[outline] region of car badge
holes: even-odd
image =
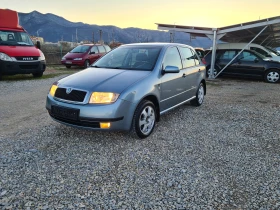
[[[66,91],[67,94],[70,94],[72,90],[72,88],[67,88]]]

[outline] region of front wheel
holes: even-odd
[[[134,115],[132,123],[132,132],[134,137],[135,135],[142,139],[146,138],[147,137],[151,134],[154,129],[156,120],[156,110],[154,105],[151,101],[145,100],[143,100],[137,107],[135,112]]]
[[[213,72],[215,78],[216,76],[220,70],[219,67],[215,66],[214,65],[214,69]],[[210,73],[211,75],[211,69],[210,71],[211,67],[208,67],[207,71],[206,72],[207,77],[209,77]]]
[[[268,70],[265,74],[265,79],[264,77],[265,82],[272,83],[276,83],[280,81],[279,79],[280,73],[280,71],[275,69],[270,69],[272,70]]]
[[[86,60],[84,64],[84,68],[88,68],[90,65],[89,60]]]
[[[66,68],[69,69],[71,68],[71,65],[66,65]]]
[[[202,104],[204,100],[205,93],[204,89],[204,85],[205,84],[201,83],[200,84],[197,91],[196,96],[193,100],[190,101],[191,105],[195,106],[199,106],[202,105]]]

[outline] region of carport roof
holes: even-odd
[[[215,30],[217,30],[217,35],[221,36],[220,40],[226,42],[244,42],[249,43],[266,25],[267,27],[254,41],[254,43],[265,45],[273,47],[280,47],[280,16],[275,16],[277,17],[273,17],[265,19],[243,23],[219,28],[200,27],[190,26],[186,26],[169,24],[165,24],[155,23],[158,25],[158,29],[163,30],[170,30],[183,32],[190,33],[192,36],[205,37],[213,36]]]

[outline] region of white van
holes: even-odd
[[[257,44],[253,43],[250,43],[245,49],[252,50],[262,55],[266,58],[270,60],[277,61],[279,61],[280,63],[280,54],[277,53],[277,54],[272,51],[273,50],[267,49],[267,48]],[[249,43],[220,43],[222,44],[217,44],[217,49],[242,49]]]

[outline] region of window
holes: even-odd
[[[222,52],[220,56],[217,58],[222,59],[231,60],[235,57],[236,53],[235,50],[230,50]]]
[[[239,60],[246,61],[256,61],[254,60],[258,59],[255,55],[250,52],[244,51],[243,51],[241,55],[241,59]]]
[[[105,53],[106,52],[104,47],[102,46],[97,46],[100,53]]]
[[[180,69],[182,69],[182,64],[181,60],[180,55],[177,48],[175,47],[171,47],[170,49],[169,47],[165,55],[165,57],[163,63],[163,67],[165,70],[166,66],[175,66],[179,68]]]
[[[183,64],[183,68],[187,68],[193,66],[197,65],[195,63],[194,56],[194,52],[190,51],[192,50],[186,47],[181,47],[179,48],[180,50]]]
[[[255,51],[261,54],[266,57],[272,57],[269,53],[262,49],[257,47],[250,47],[250,49]]]
[[[111,50],[111,49],[108,45],[104,45],[104,46],[106,50],[106,52],[112,51]]]
[[[92,53],[93,51],[96,55],[98,52],[98,50],[96,46],[94,46],[92,47],[90,52]]]
[[[200,60],[197,55],[197,53],[196,53],[192,50],[190,51],[193,53],[193,57],[195,62],[195,65],[199,65],[200,64]]]

